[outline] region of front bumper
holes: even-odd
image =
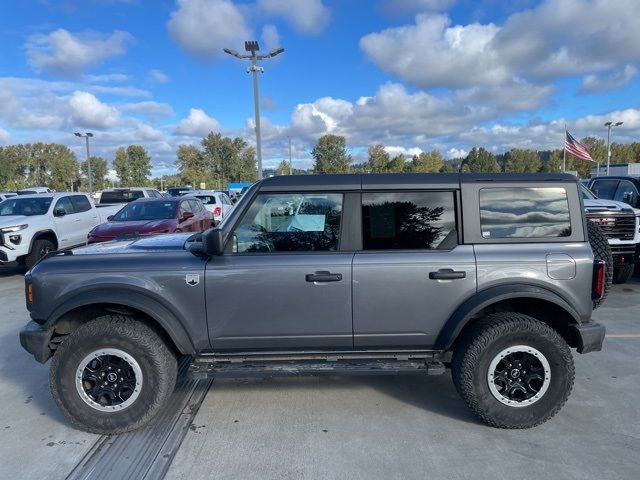
[[[47,328],[31,320],[20,332],[20,343],[25,350],[33,355],[36,360],[41,363],[45,363],[53,354],[53,352],[49,346],[49,342],[52,336],[53,328]]]
[[[576,337],[577,345],[577,351],[580,353],[586,353],[598,351],[601,351],[603,342],[605,337],[606,330],[603,325],[593,322],[587,322],[580,325],[573,326],[573,330]]]

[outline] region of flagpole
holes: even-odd
[[[565,173],[566,171],[566,147],[567,133],[566,122],[565,124],[564,140],[563,149],[563,153],[562,172]]]

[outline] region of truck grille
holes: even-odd
[[[608,238],[623,240],[633,240],[635,235],[636,220],[634,215],[613,215],[604,213],[596,215],[588,213],[587,218],[597,224]]]

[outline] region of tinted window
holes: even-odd
[[[485,188],[480,190],[480,207],[482,236],[489,239],[498,238],[529,238],[562,237],[571,236],[571,227],[567,195],[564,188],[555,188],[551,187],[539,188],[521,187],[517,188]]]
[[[68,197],[61,197],[56,203],[54,208],[54,212],[59,212],[57,211],[63,210],[64,211],[66,215],[73,214],[74,212],[74,208],[72,204],[71,199]]]
[[[429,249],[437,249],[451,232],[455,236],[455,212],[453,192],[388,192],[384,193],[362,193],[363,250]]]
[[[343,198],[343,194],[260,194],[247,211],[235,232],[234,252],[280,252],[303,251],[333,251],[338,250]]]
[[[593,182],[591,190],[595,193],[598,198],[610,200],[614,198],[616,190],[618,186],[619,181],[614,179],[598,179]]]
[[[636,207],[638,200],[638,191],[635,186],[631,181],[625,180],[621,180],[618,187],[615,195],[614,200],[622,202],[627,203],[632,206]]]
[[[36,215],[43,215],[48,211],[53,199],[50,197],[45,197],[43,198],[11,198],[4,201],[0,206],[0,216],[17,215],[23,215],[27,216]]]
[[[586,186],[582,185],[580,185],[580,188],[583,200],[584,199],[597,199],[597,198]]]
[[[195,200],[189,200],[189,204],[192,212],[196,213],[201,211],[200,202],[199,202]]]
[[[144,193],[138,189],[134,191],[106,191],[101,194],[100,202],[101,204],[116,203],[128,203],[140,198],[144,198]]]
[[[113,217],[112,221],[128,221],[149,220],[170,219],[174,218],[176,206],[175,202],[158,200],[159,201],[143,201],[130,203],[121,210]]]
[[[73,205],[74,203],[74,208],[75,212],[83,212],[91,210],[91,205],[87,197],[83,195],[75,195],[71,198]]]

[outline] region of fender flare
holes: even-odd
[[[478,292],[467,300],[454,312],[441,330],[436,341],[435,348],[441,350],[449,350],[462,330],[471,320],[475,314],[484,308],[498,302],[509,299],[524,298],[530,298],[542,300],[556,305],[568,313],[578,325],[582,323],[580,315],[566,300],[556,293],[540,286],[528,284],[514,284],[491,287]]]
[[[193,341],[184,326],[183,317],[177,312],[163,299],[150,295],[148,291],[140,290],[133,286],[111,285],[100,284],[92,288],[88,288],[81,291],[75,291],[55,307],[48,317],[44,327],[53,327],[67,313],[77,308],[98,304],[113,304],[138,310],[152,318],[165,331],[180,353],[193,356],[196,352]]]
[[[40,235],[45,234],[51,234],[55,237],[56,241],[56,247],[59,247],[59,243],[57,235],[55,231],[51,229],[45,229],[35,232],[32,236],[30,241],[29,250],[27,251],[31,252],[32,251],[34,242],[37,240]]]

